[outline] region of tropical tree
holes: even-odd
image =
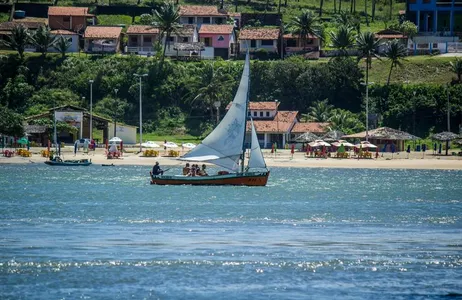
[[[360,120],[359,115],[355,114],[348,110],[338,109],[333,109],[331,112],[331,116],[329,120],[330,125],[328,127],[329,130],[337,130],[347,134],[363,131],[365,127],[363,123]]]
[[[306,120],[304,121],[323,122],[328,122],[331,116],[331,112],[334,107],[334,106],[329,104],[327,99],[324,100],[315,102],[308,110],[308,114],[302,114],[302,117]]]
[[[320,6],[319,13],[319,17],[322,17],[322,12],[324,1],[325,0],[320,0]]]
[[[159,28],[161,38],[165,36],[165,40],[163,52],[161,59],[161,67],[165,57],[165,53],[168,45],[170,49],[170,38],[173,33],[177,33],[180,27],[179,20],[180,20],[179,7],[172,2],[168,1],[162,4],[155,10],[153,10],[153,26]]]
[[[381,45],[381,40],[376,38],[374,33],[370,32],[363,32],[358,34],[356,41],[356,45],[359,51],[358,60],[365,58],[366,60],[366,83],[365,81],[366,87],[369,83],[369,70],[372,64],[372,57],[380,58],[376,53],[377,48]]]
[[[8,136],[22,136],[24,132],[23,125],[23,119],[22,115],[16,113],[12,110],[9,109],[5,106],[0,106],[0,134]]]
[[[458,80],[459,83],[462,83],[462,59],[461,59],[457,57],[452,63],[452,61],[450,62],[451,70],[452,72],[456,73]]]
[[[12,28],[11,35],[8,36],[8,40],[2,40],[1,42],[7,47],[18,52],[19,55],[21,60],[23,59],[24,55],[25,47],[29,41],[30,37],[28,29],[23,25],[21,24],[17,24],[19,25],[16,25]]]
[[[315,16],[313,12],[309,10],[303,10],[299,16],[294,16],[289,24],[289,29],[290,27],[292,33],[300,36],[302,43],[303,47],[305,47],[307,39],[308,39],[309,35],[315,36],[321,39],[321,28],[319,19]]]
[[[340,53],[340,56],[347,56],[348,54],[348,49],[353,47],[355,42],[355,38],[354,33],[352,28],[348,26],[343,25],[339,27],[337,31],[333,31],[329,33],[331,40],[331,46],[334,48],[339,49]]]
[[[216,64],[218,63],[213,63],[207,62],[199,73],[199,78],[201,85],[197,90],[197,94],[191,101],[196,107],[208,109],[210,112],[211,120],[214,120],[214,103],[228,97],[222,96],[226,94],[230,86],[231,78],[229,74],[224,75],[224,69]]]
[[[402,66],[401,61],[403,59],[407,56],[407,50],[405,46],[399,41],[395,39],[395,40],[390,41],[387,45],[387,47],[385,53],[385,57],[392,62],[391,63],[391,64],[387,82],[387,85],[389,85],[393,68],[396,66]]]
[[[63,36],[60,36],[56,41],[54,45],[54,49],[55,49],[61,53],[63,59],[64,58],[65,58],[67,50],[70,48],[71,44],[71,43],[68,39]]]
[[[51,34],[49,26],[41,25],[31,37],[32,42],[36,46],[38,51],[44,56],[45,56],[49,48],[54,46],[57,39],[57,37]]]

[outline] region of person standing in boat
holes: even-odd
[[[160,168],[159,163],[160,162],[156,162],[154,166],[152,171],[152,175],[156,175],[155,176],[159,175],[163,175],[164,171]]]

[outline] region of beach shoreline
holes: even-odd
[[[432,155],[432,151],[427,151],[424,158],[423,152],[413,152],[409,154],[409,159],[407,152],[393,153],[388,153],[380,154],[378,159],[358,159],[352,158],[346,159],[326,158],[328,159],[314,158],[306,158],[304,152],[294,152],[293,158],[289,150],[278,150],[276,154],[272,154],[269,150],[264,150],[263,152],[268,167],[315,168],[349,168],[372,169],[424,169],[455,170],[462,170],[462,157],[458,156]],[[71,147],[65,147],[62,152],[64,159],[91,159],[92,163],[96,165],[108,164],[123,165],[153,166],[157,160],[161,166],[180,167],[186,163],[173,157],[162,156],[164,151],[160,150],[161,157],[144,157],[134,152],[125,153],[120,159],[107,159],[104,154],[104,149],[100,148],[87,154],[79,152],[74,156]],[[0,156],[0,164],[11,164],[42,163],[48,160],[40,155],[40,151],[46,148],[34,148],[30,150],[33,154],[32,157],[21,157],[19,156],[9,157]]]

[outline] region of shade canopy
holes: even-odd
[[[312,147],[318,147],[325,146],[327,147],[332,146],[330,144],[322,140],[315,140],[315,141],[308,144]]]
[[[110,139],[109,142],[116,142],[114,143],[123,142],[121,141],[123,140],[118,137],[114,137]]]
[[[368,138],[386,140],[416,140],[421,138],[406,132],[391,128],[387,127],[381,127],[376,129],[370,130],[368,133]],[[343,138],[366,138],[366,131],[358,133],[349,135],[344,135]]]
[[[28,143],[28,139],[24,137],[20,138],[22,139],[17,140],[17,143],[20,144],[27,144]]]
[[[344,133],[340,131],[336,130],[333,130],[328,132],[320,138],[323,140],[329,142],[335,141],[339,140],[343,135],[344,137]]]
[[[446,141],[457,139],[461,137],[461,136],[456,134],[452,132],[442,132],[440,133],[439,133],[432,135],[432,138],[433,140]]]
[[[182,147],[190,149],[192,149],[196,147],[196,144],[192,143],[186,143],[182,144]]]
[[[360,143],[355,145],[355,148],[372,148],[370,149],[374,148],[377,148],[377,146],[367,141],[361,141]]]
[[[354,147],[355,145],[344,140],[339,140],[330,144],[334,145],[332,146],[340,147],[342,145],[345,147]]]
[[[303,143],[308,142],[312,142],[318,139],[319,139],[319,137],[313,133],[309,132],[305,132],[307,133],[304,133],[295,138],[296,143],[297,142],[301,142]]]

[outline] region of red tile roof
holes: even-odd
[[[133,25],[129,26],[126,33],[129,34],[157,34],[159,33],[159,29],[149,25]]]
[[[290,130],[296,119],[298,112],[296,111],[278,111],[276,117],[272,120],[259,120],[257,119],[253,120],[255,128],[258,133],[286,133]],[[250,123],[247,123],[247,131],[250,131]]]
[[[118,27],[114,26],[115,27],[105,26],[88,26],[85,31],[84,37],[86,38],[99,39],[115,39],[119,38],[122,30],[122,27]]]
[[[300,134],[308,132],[317,133],[323,133],[327,131],[326,127],[330,124],[329,123],[315,122],[311,122],[307,123],[297,122],[291,132],[294,133],[300,133]]]
[[[276,110],[276,102],[278,107],[280,104],[280,102],[266,101],[268,102],[249,102],[249,109],[252,110]],[[230,102],[226,108],[227,110],[230,108],[231,104]]]
[[[225,11],[221,11],[216,7],[218,6],[212,6],[192,5],[184,5],[180,6],[180,15],[183,16],[227,16],[227,14]]]
[[[239,39],[242,40],[276,40],[278,39],[280,30],[277,28],[246,28],[248,29],[244,29],[240,32]]]
[[[72,31],[60,29],[56,30],[51,30],[50,33],[56,35],[78,35],[78,33]]]
[[[86,7],[68,7],[50,6],[48,10],[48,16],[94,16],[90,14],[88,14],[88,8]]]
[[[288,34],[284,34],[283,37],[285,39],[300,39],[300,35],[297,35],[289,33]],[[307,38],[312,39],[318,39],[318,37],[310,34],[307,37]]]
[[[216,25],[202,24],[200,30],[199,29],[199,34],[231,34],[234,28],[234,26],[232,25]]]

